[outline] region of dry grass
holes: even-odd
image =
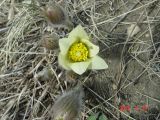
[[[56,2],[64,8],[69,16],[74,26],[81,24],[91,35],[95,44],[99,44],[101,49],[100,53],[109,64],[109,69],[101,72],[92,71],[81,76],[76,77],[76,81],[81,80],[84,86],[86,94],[85,96],[81,119],[86,120],[91,113],[102,112],[111,120],[127,119],[135,120],[139,119],[148,120],[159,120],[160,113],[153,113],[152,109],[160,110],[159,104],[160,100],[159,94],[160,78],[160,41],[159,43],[160,30],[158,26],[160,27],[160,4],[158,0],[73,0],[57,0]],[[68,33],[65,26],[57,25],[56,26],[49,24],[52,30],[48,32],[48,25],[47,21],[42,14],[42,10],[39,6],[47,4],[47,0],[34,1],[34,4],[25,4],[17,0],[2,0],[0,3],[0,120],[50,120],[53,113],[51,112],[53,108],[54,103],[58,96],[66,90],[70,89],[77,83],[68,81],[69,77],[68,73],[58,66],[57,58],[58,50],[47,50],[41,46],[41,39],[44,34],[56,34],[61,38],[67,35]],[[129,112],[123,112],[119,110],[119,106],[124,103],[125,99],[131,99],[127,104],[131,105],[131,103],[135,106],[140,99],[143,103],[151,106],[149,112],[140,112],[140,114],[133,111],[133,115]],[[133,24],[137,25],[141,28],[140,32],[132,37],[126,34],[127,28]],[[42,71],[45,69],[49,69],[51,73],[46,75]],[[112,61],[116,61],[116,65],[112,64]],[[130,98],[125,97],[130,93]],[[90,94],[94,94],[91,98]]]

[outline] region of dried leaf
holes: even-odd
[[[139,26],[135,25],[136,24],[131,24],[130,28],[129,26],[127,30],[127,35],[131,37],[132,37],[137,34],[140,30]]]

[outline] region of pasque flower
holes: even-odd
[[[99,51],[99,47],[95,45],[92,43],[91,42],[89,37],[81,25],[79,25],[71,31],[68,36],[68,38],[63,38],[59,40],[60,52],[58,57],[58,61],[60,65],[61,66],[65,69],[68,70],[72,70],[76,73],[80,75],[84,73],[87,69],[95,69],[99,70],[100,69],[104,69],[108,68],[108,66],[104,60],[100,57],[97,55]]]

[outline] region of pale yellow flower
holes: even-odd
[[[58,61],[59,63],[64,69],[68,70],[72,70],[76,73],[80,75],[84,73],[87,69],[95,69],[99,70],[100,69],[104,69],[108,68],[108,66],[104,60],[100,57],[97,55],[99,51],[99,47],[93,44],[89,39],[89,37],[81,25],[79,25],[71,31],[68,36],[68,38],[63,38],[59,40],[60,52],[58,57]]]

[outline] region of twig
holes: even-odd
[[[86,88],[96,96],[101,100],[104,101],[102,102],[108,106],[109,105],[110,106],[121,113],[129,118],[129,119],[134,120],[135,120],[135,119],[131,117],[124,112],[121,111],[116,107],[110,103],[106,101],[103,97],[100,96],[95,92],[91,89],[87,87],[84,85],[85,89]]]
[[[119,15],[115,17],[102,21],[98,23],[97,24],[97,25],[101,25],[106,23],[107,22],[111,21],[119,17],[125,16],[124,15],[135,11],[145,7],[157,1],[158,0],[154,0],[150,2],[146,4],[145,4],[142,6],[136,8],[132,10],[125,13]]]
[[[6,27],[4,28],[0,28],[0,34],[6,32],[9,28],[10,27]]]
[[[15,14],[14,8],[15,0],[11,0],[10,8],[8,14],[8,19],[9,21],[13,19]]]
[[[128,13],[123,16],[121,18],[115,25],[111,28],[110,33],[114,32],[113,31],[122,20],[124,20],[129,13]],[[129,11],[133,10],[139,3],[141,0],[139,1],[130,8]]]
[[[159,103],[160,103],[160,100],[157,99],[149,96],[145,94],[141,93],[137,91],[136,92],[141,95],[142,95],[151,99]]]

